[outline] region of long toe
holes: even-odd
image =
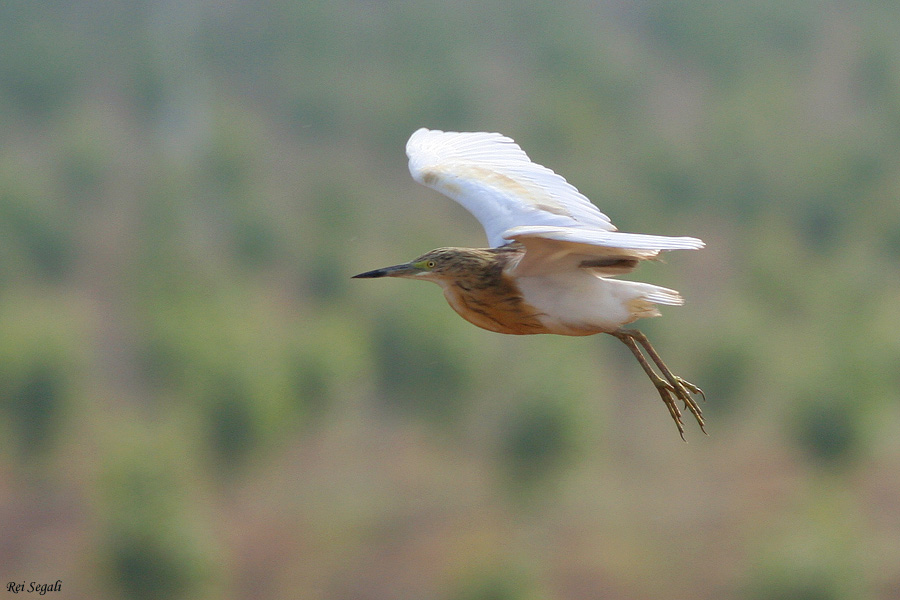
[[[682,414],[676,403],[676,399],[678,395],[674,387],[666,381],[659,379],[654,384],[678,429],[680,437],[686,441],[685,436],[685,432],[682,418]]]
[[[695,401],[691,398],[688,404],[688,409],[694,416],[699,426],[704,433],[708,435],[705,429],[705,421],[703,417],[702,412],[699,406]]]
[[[702,431],[706,434],[705,427],[705,422],[702,415],[702,411],[692,395],[698,393],[702,396],[702,391],[696,386],[677,376],[673,375],[670,382],[674,390],[674,395],[683,402],[684,408],[692,413],[697,421]]]

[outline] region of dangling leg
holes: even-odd
[[[706,433],[701,409],[691,395],[698,394],[705,400],[705,396],[699,387],[673,374],[650,343],[645,334],[638,330],[632,328],[629,333],[647,352],[662,374],[674,389],[675,395],[683,402],[685,406],[695,417],[702,430]]]
[[[610,334],[622,341],[632,352],[660,394],[678,428],[680,435],[684,440],[684,431],[681,419],[681,413],[674,400],[679,399],[694,416],[702,430],[706,433],[702,412],[691,394],[698,394],[705,398],[700,388],[685,380],[673,374],[664,363],[647,338],[642,332],[632,329],[620,329]],[[636,343],[635,339],[646,350],[650,357],[660,370],[663,376],[659,376],[652,368]]]
[[[675,387],[679,397],[684,403],[686,408],[692,412],[701,428],[705,432],[702,412],[691,394],[698,394],[705,402],[705,395],[699,387],[673,374],[650,343],[646,335],[638,330],[631,330],[635,339],[646,349],[650,357],[659,368],[665,378]]]
[[[675,422],[682,439],[685,441],[682,415],[675,401],[676,397],[672,386],[658,375],[649,364],[638,346],[630,335],[621,331],[610,333],[624,343],[632,352],[645,372],[653,383],[659,392],[663,401],[666,405],[672,418]]]

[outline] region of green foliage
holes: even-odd
[[[559,471],[565,464],[573,449],[575,428],[572,415],[561,402],[548,398],[536,398],[528,401],[520,401],[513,414],[506,418],[500,437],[499,457],[514,488],[526,490],[548,476]]]
[[[115,593],[134,598],[191,597],[210,570],[210,548],[205,546],[202,528],[186,499],[195,493],[187,478],[189,467],[179,453],[187,449],[171,442],[174,437],[171,433],[156,434],[156,439],[147,432],[131,431],[131,438],[125,441],[119,436],[116,455],[104,457],[103,471],[95,490],[101,494],[103,510],[100,535],[100,558]]]
[[[745,408],[744,403],[752,400],[749,396],[749,384],[755,370],[752,364],[752,351],[736,341],[720,340],[704,352],[703,359],[699,361],[700,370],[695,379],[703,382],[704,393],[710,398],[715,398],[715,402],[705,403],[702,408],[705,414],[708,410],[711,415],[723,415]]]
[[[65,275],[73,258],[75,249],[71,239],[71,233],[53,212],[55,208],[34,194],[4,187],[0,180],[0,234],[2,238],[3,256],[0,260],[0,277],[11,278],[14,272],[34,274],[45,279],[59,279]]]
[[[37,362],[27,365],[24,372],[15,373],[5,372],[0,383],[0,394],[10,436],[15,441],[20,453],[26,457],[51,450],[64,418],[65,396],[67,392],[66,375],[60,365],[39,358]]]
[[[467,398],[467,376],[460,359],[449,345],[441,337],[413,325],[394,312],[376,320],[373,338],[376,380],[382,402],[393,410],[421,415],[438,422],[451,422],[460,416]]]
[[[835,589],[834,582],[822,574],[799,576],[789,570],[778,578],[773,578],[753,585],[746,593],[745,598],[749,600],[840,600],[841,596]]]
[[[177,547],[164,544],[150,535],[139,535],[117,534],[107,542],[111,575],[116,581],[120,592],[125,597],[138,599],[171,598],[187,597],[192,585],[192,574],[185,567],[185,558]]]
[[[0,51],[6,58],[0,66],[0,100],[10,105],[12,110],[29,117],[44,118],[70,104],[79,83],[77,71],[80,66],[78,59],[69,45],[72,41],[71,34],[62,22],[47,15],[36,19],[31,15],[22,14],[19,18],[9,16],[0,45]]]
[[[456,590],[452,591],[446,600],[527,600],[533,596],[526,585],[530,582],[523,581],[523,574],[518,570],[507,567],[500,567],[495,572],[478,574],[470,577],[458,585]]]
[[[853,405],[853,399],[848,397],[835,396],[833,392],[822,391],[813,398],[798,402],[791,423],[791,433],[796,443],[814,460],[825,465],[845,464],[860,453],[859,407]]]
[[[253,399],[246,391],[243,384],[230,375],[224,374],[213,381],[206,400],[207,408],[207,425],[211,448],[214,458],[227,469],[236,466],[256,445],[258,435],[257,431],[258,425],[255,421],[253,411]]]

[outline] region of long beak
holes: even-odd
[[[353,278],[369,278],[392,277],[402,277],[415,275],[421,270],[408,263],[398,265],[377,269],[359,274],[352,277]]]

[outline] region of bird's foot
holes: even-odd
[[[692,394],[698,394],[705,399],[702,390],[693,384],[679,377],[674,377],[674,383],[657,376],[651,379],[659,393],[661,398],[666,405],[672,418],[675,422],[681,437],[685,440],[685,433],[682,418],[682,413],[677,404],[678,399],[683,402],[684,406],[696,419],[702,431],[706,434],[705,424],[700,407],[694,399]]]
[[[636,330],[630,329],[621,329],[611,334],[626,344],[635,356],[659,393],[678,429],[680,436],[685,439],[682,413],[677,404],[679,400],[684,404],[684,408],[692,414],[698,423],[702,431],[706,433],[702,411],[693,396],[699,395],[705,402],[705,395],[700,388],[684,379],[673,374],[661,359],[644,334]],[[660,374],[655,371],[647,360],[638,344],[644,348],[659,370]]]

